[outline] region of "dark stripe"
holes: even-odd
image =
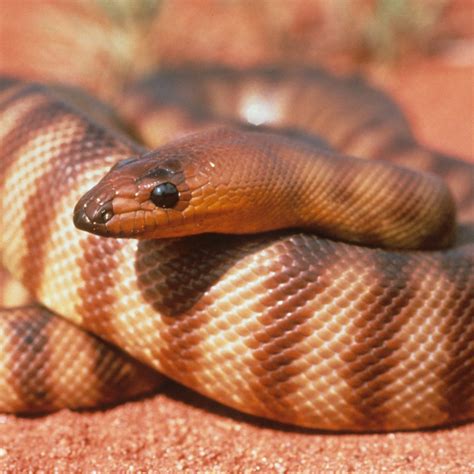
[[[87,121],[81,117],[71,113],[68,106],[57,101],[53,101],[36,109],[28,117],[22,125],[28,128],[30,135],[34,132],[39,135],[44,127],[51,134],[53,129],[57,135],[51,141],[49,150],[45,153],[50,153],[48,171],[38,176],[33,185],[34,191],[25,203],[26,216],[23,225],[25,236],[27,251],[22,261],[25,285],[34,295],[40,286],[44,268],[45,254],[45,245],[51,237],[51,228],[56,217],[57,206],[61,199],[69,193],[74,186],[75,181],[80,174],[79,165],[88,161],[104,159],[108,155],[125,153],[126,148],[118,142],[104,130]],[[76,169],[76,175],[71,174],[72,169]],[[71,129],[76,131],[71,134]]]
[[[352,403],[356,410],[354,417],[354,428],[379,429],[384,426],[388,414],[385,403],[393,397],[389,390],[394,381],[391,370],[401,362],[394,354],[399,350],[403,341],[396,336],[410,318],[410,312],[404,310],[414,296],[416,289],[412,287],[413,283],[410,279],[410,262],[405,255],[378,250],[371,251],[366,249],[366,257],[353,255],[352,259],[358,259],[362,264],[360,271],[366,272],[368,267],[372,273],[368,288],[376,288],[367,293],[364,308],[358,308],[358,314],[349,322],[350,326],[346,332],[351,335],[352,341],[339,355],[347,364],[341,374],[352,389]]]
[[[21,410],[29,412],[51,410],[54,405],[54,392],[49,385],[51,365],[51,357],[48,327],[53,321],[54,315],[42,307],[36,306],[14,310],[2,317],[2,322],[8,326],[6,333],[9,340],[7,353],[10,357],[9,366],[12,374],[9,378],[17,394],[25,405]]]
[[[456,159],[440,153],[429,150],[424,150],[425,153],[429,153],[431,160],[430,171],[441,177],[448,185],[452,191],[457,201],[458,213],[463,213],[467,219],[474,222],[474,164]],[[467,184],[466,187],[459,186],[464,180]]]
[[[449,421],[464,420],[474,417],[474,258],[471,246],[443,253],[441,259],[444,275],[455,289],[450,291],[451,299],[451,304],[444,319],[442,326],[436,329],[443,332],[446,339],[445,347],[449,354],[448,362],[441,372],[441,377],[444,383],[444,397],[447,404],[441,408],[449,415]]]
[[[90,340],[93,346],[95,355],[93,369],[94,375],[97,382],[97,387],[98,395],[97,404],[103,404],[116,403],[147,392],[158,386],[162,379],[158,373],[143,365],[115,347],[98,338],[91,335]]]
[[[97,393],[97,398],[86,405],[92,405],[116,402],[150,391],[161,382],[161,377],[157,374],[124,354],[118,349],[55,316],[47,310],[38,306],[9,310],[0,310],[0,323],[3,327],[7,340],[6,348],[7,368],[9,372],[6,379],[22,402],[22,406],[14,407],[21,412],[38,412],[61,408],[57,403],[60,399],[69,408],[80,408],[79,401],[83,401],[82,397],[71,392],[71,399],[64,399],[64,394],[57,390],[73,390],[78,388],[85,374],[88,379],[83,382],[93,389],[86,396]],[[59,356],[64,362],[74,356],[74,351],[81,350],[81,342],[91,346],[95,358],[93,367],[94,375],[71,372],[70,365],[58,364]],[[66,351],[56,355],[57,347],[52,346],[51,333],[55,333],[55,340],[61,334],[70,338],[71,345],[61,348]],[[64,330],[73,327],[75,334]],[[66,382],[70,383],[68,387],[62,386]],[[74,366],[77,370],[82,368]]]
[[[43,116],[50,106],[47,104],[42,104],[34,107],[23,115],[22,121],[15,126],[2,138],[0,146],[0,194],[4,186],[4,182],[10,168],[18,158],[18,152],[32,137],[37,136],[38,132],[45,124],[37,120]],[[28,96],[33,95],[37,95],[41,92],[38,86],[31,86],[21,88],[0,105],[0,113],[2,113],[6,108],[15,104],[15,102],[23,100]]]
[[[301,389],[300,383],[293,380],[303,369],[299,367],[298,361],[306,357],[309,353],[302,350],[302,342],[311,335],[315,325],[306,323],[317,316],[307,307],[307,303],[316,299],[327,290],[332,282],[325,276],[336,258],[333,243],[308,236],[300,235],[292,235],[272,244],[277,250],[274,259],[269,263],[269,274],[263,285],[260,304],[265,308],[257,319],[263,327],[246,338],[245,344],[252,350],[253,358],[251,369],[259,381],[253,388],[253,393],[263,404],[268,412],[282,421],[294,422],[297,408],[287,399],[291,394]],[[309,347],[308,351],[316,350]]]
[[[86,329],[111,342],[120,341],[122,336],[117,336],[115,325],[118,316],[115,309],[116,301],[115,289],[118,283],[114,280],[114,273],[118,267],[117,254],[123,246],[122,242],[116,239],[101,238],[93,235],[88,235],[86,239],[81,241],[82,253],[76,260],[76,265],[80,268],[83,284],[77,291],[81,302],[75,309],[83,317],[83,325]],[[98,397],[97,403],[107,403],[116,402],[149,391],[158,384],[159,380],[157,375],[113,346],[108,344],[100,339],[91,337],[91,341],[94,345],[95,357],[93,369],[97,383]]]
[[[211,236],[204,236],[177,240],[164,245],[156,241],[143,241],[139,243],[136,262],[136,269],[138,284],[143,297],[160,315],[161,321],[166,327],[157,338],[157,357],[160,361],[164,373],[188,386],[199,386],[194,374],[200,372],[202,355],[199,349],[202,339],[200,329],[210,321],[205,309],[208,302],[203,301],[203,296],[234,262],[226,257],[224,240]],[[160,338],[166,343],[158,344]]]
[[[10,89],[11,90],[15,87],[22,83],[19,80],[12,77],[4,76],[0,76],[0,93],[4,93]],[[2,102],[1,99],[1,95],[0,98],[0,111]]]
[[[210,289],[220,279],[222,275],[237,262],[240,255],[245,255],[245,248],[240,249],[240,244],[245,241],[229,236],[205,235],[169,241],[164,245],[156,241],[141,241],[137,252],[136,267],[138,282],[144,297],[154,308],[166,317],[177,318],[189,312],[201,299],[204,293]]]
[[[38,84],[33,83],[27,84],[21,83],[23,82],[13,80],[9,85],[0,91],[4,94],[0,101],[0,114],[4,112],[11,106],[17,102],[20,102],[28,96],[39,95],[43,95],[45,91],[44,87]]]
[[[52,129],[57,129],[57,139],[61,145],[53,142],[45,153],[50,153],[48,171],[39,175],[31,185],[33,192],[26,196],[17,196],[24,201],[25,217],[22,223],[26,247],[26,252],[22,260],[23,282],[30,292],[35,295],[41,285],[45,259],[45,246],[51,236],[51,228],[55,218],[57,203],[68,190],[65,186],[65,166],[70,165],[72,161],[69,151],[83,138],[83,127],[78,127],[80,133],[68,141],[62,134],[62,121],[67,113],[67,109],[55,102],[50,102],[33,110],[22,123],[20,127],[27,127],[28,135],[22,134],[21,146],[26,145],[30,139],[40,134],[46,128],[50,134]]]
[[[86,239],[80,242],[82,253],[76,258],[76,265],[80,270],[83,285],[76,290],[82,302],[75,310],[83,317],[84,327],[96,334],[109,340],[113,340],[114,332],[114,323],[116,316],[113,307],[116,302],[115,289],[117,283],[113,277],[118,265],[116,255],[120,250],[123,244],[120,240],[103,238],[92,235],[88,235]]]
[[[370,117],[360,122],[356,123],[348,130],[344,134],[344,136],[338,139],[337,143],[332,143],[339,151],[350,154],[355,141],[356,146],[359,139],[368,135],[373,136],[372,144],[380,139],[389,127],[384,118],[377,116],[373,117]],[[374,158],[378,156],[378,151],[383,149],[387,146],[386,139],[381,143],[378,142],[377,151],[370,153],[370,156],[360,156],[363,158]]]
[[[202,371],[201,361],[203,356],[198,349],[203,340],[199,330],[209,323],[209,313],[205,310],[215,302],[205,295],[235,263],[261,246],[261,239],[254,240],[230,236],[204,235],[171,241],[140,241],[135,264],[139,287],[143,297],[158,313],[161,322],[157,327],[157,333],[161,327],[161,332],[156,339],[156,353],[164,373],[188,386],[198,386],[195,375]],[[167,326],[163,331],[161,324]]]

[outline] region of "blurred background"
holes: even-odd
[[[258,64],[289,64],[322,65],[338,72],[358,72],[392,93],[408,114],[419,136],[445,151],[469,157],[473,156],[474,64],[474,2],[470,0],[22,0],[0,0],[0,72],[40,80],[56,80],[80,85],[107,99],[115,96],[125,81],[160,67],[187,64],[223,64],[243,68]]]

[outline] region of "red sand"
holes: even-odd
[[[0,471],[21,471],[33,468],[51,472],[55,469],[61,472],[68,471],[131,472],[142,471],[182,472],[278,472],[396,472],[465,473],[474,471],[474,425],[442,431],[369,435],[346,434],[342,435],[314,433],[259,421],[226,409],[173,384],[154,398],[130,403],[104,411],[92,413],[74,413],[66,411],[35,419],[18,419],[8,416],[0,417]]]

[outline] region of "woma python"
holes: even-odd
[[[25,285],[37,304],[0,311],[0,410],[4,412],[34,412],[99,405],[149,391],[162,380],[151,368],[222,403],[251,414],[301,426],[334,430],[388,430],[420,428],[466,420],[474,417],[474,166],[421,147],[415,140],[403,116],[390,100],[358,79],[334,77],[319,70],[258,69],[241,72],[220,69],[164,71],[127,87],[117,105],[118,123],[113,112],[78,90],[6,79],[1,82],[0,109],[0,253],[4,267]],[[125,128],[154,150],[150,151],[124,132]]]

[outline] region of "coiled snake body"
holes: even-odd
[[[336,78],[320,71],[247,71],[210,70],[164,72],[129,87],[119,108],[122,119],[156,151],[149,152],[123,134],[106,108],[76,90],[3,80],[0,104],[0,252],[4,266],[23,283],[40,305],[0,310],[0,410],[9,412],[42,411],[65,407],[87,407],[139,394],[159,385],[160,379],[152,368],[220,402],[252,414],[292,424],[324,429],[365,430],[411,429],[467,420],[474,416],[474,254],[472,225],[474,204],[472,166],[418,146],[401,114],[387,98],[358,80]],[[452,195],[433,174],[418,174],[400,167],[401,163],[445,177],[457,204],[460,223],[456,228]],[[392,164],[350,158],[346,155],[384,159]],[[248,130],[249,124],[266,126],[264,131]]]

